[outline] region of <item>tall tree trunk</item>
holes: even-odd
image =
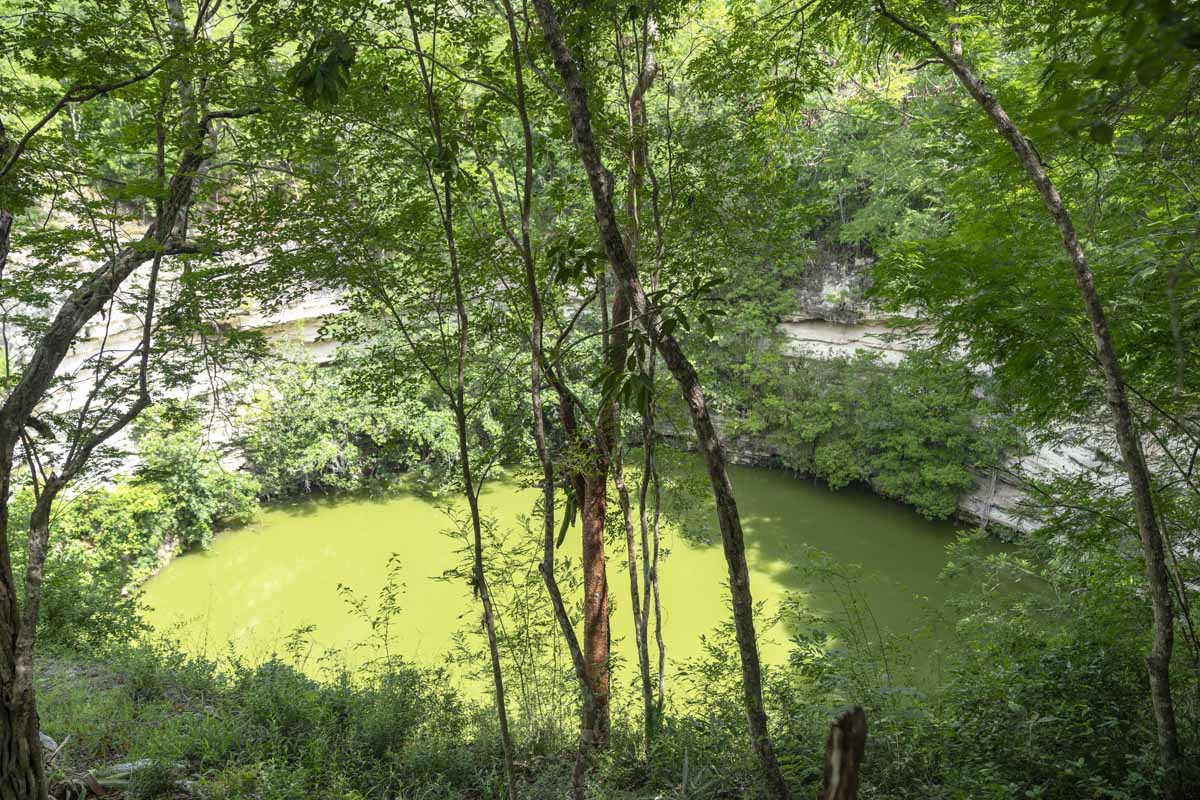
[[[32,697],[27,702],[17,696],[17,635],[20,625],[20,613],[11,566],[8,535],[8,499],[10,489],[12,452],[10,447],[7,459],[0,453],[0,800],[21,800],[44,797],[45,791],[40,758],[35,758],[30,746],[38,737],[23,717],[26,709],[33,708]],[[0,276],[7,262],[13,215],[9,210],[0,208]],[[0,158],[7,157],[8,143],[0,122]]]
[[[591,733],[593,746],[601,747],[606,744],[610,728],[609,694],[610,688],[610,651],[609,602],[604,549],[605,519],[607,508],[607,469],[599,469],[585,476],[585,496],[581,505],[582,527],[583,610],[584,652],[588,681],[594,700],[592,707],[584,720],[584,725]]]
[[[990,119],[1002,138],[1007,142],[1035,186],[1057,228],[1076,281],[1094,339],[1097,359],[1104,377],[1106,401],[1134,503],[1149,586],[1153,618],[1154,637],[1147,664],[1160,758],[1165,774],[1163,793],[1168,800],[1184,800],[1182,764],[1169,672],[1174,640],[1174,610],[1164,546],[1154,507],[1150,474],[1127,396],[1125,380],[1101,300],[1095,288],[1094,278],[1071,216],[1033,146],[963,58],[961,42],[952,28],[950,50],[943,48],[930,34],[889,11],[883,3],[877,4],[881,14],[905,30],[923,40],[950,70]]]
[[[482,519],[478,501],[478,494],[475,490],[467,445],[467,428],[465,415],[461,403],[456,409],[456,418],[458,426],[463,479],[470,511],[473,533],[474,587],[480,599],[483,610],[483,617],[488,642],[499,728],[506,772],[507,792],[509,800],[516,800],[516,777],[514,751],[507,712],[505,687],[495,622],[495,613],[485,572],[482,537]]]
[[[646,761],[650,762],[656,719],[654,696],[649,660],[648,621],[651,599],[649,551],[645,512],[645,475],[640,497],[642,577],[640,581],[631,498],[625,482],[622,439],[619,435],[613,443],[611,457],[614,485],[617,490],[625,531],[632,614],[643,705],[643,744]],[[624,240],[631,262],[637,266],[640,262],[642,231],[642,202],[643,177],[649,161],[646,128],[645,96],[653,85],[658,71],[653,46],[657,33],[653,0],[650,1],[641,15],[641,36],[634,39],[642,46],[635,54],[637,72],[633,87],[629,88],[622,68],[622,85],[625,89],[630,142],[627,153],[628,179],[626,204],[627,220]],[[651,398],[642,409],[643,433],[654,424]],[[641,354],[653,387],[653,362],[656,356],[652,349]],[[623,67],[626,59],[619,21],[615,38],[619,60]],[[633,323],[626,313],[621,325]],[[624,350],[619,355],[623,361],[627,354]],[[621,336],[627,336],[625,329],[620,328]]]
[[[544,535],[543,558],[539,568],[551,599],[555,614],[568,647],[581,689],[581,728],[572,779],[573,795],[578,800],[585,797],[585,777],[590,754],[595,744],[596,705],[599,701],[594,691],[590,668],[585,649],[581,647],[567,612],[555,575],[554,499],[553,464],[545,440],[544,413],[542,409],[539,381],[543,373],[558,393],[560,419],[568,441],[573,446],[580,446],[575,410],[576,400],[562,379],[545,360],[541,339],[535,336],[534,353],[534,379],[538,394],[535,400],[535,440],[540,440],[538,448],[543,467],[544,493],[543,513]],[[534,331],[540,334],[543,330],[544,312],[534,277],[532,256],[526,262],[527,277],[534,300]],[[577,469],[567,474],[575,500],[582,513],[588,492],[584,474]]]
[[[443,175],[447,223],[447,238],[451,255],[451,266],[459,330],[455,388],[451,398],[455,413],[464,491],[467,497],[472,521],[475,589],[481,601],[491,663],[498,722],[506,771],[507,792],[509,800],[516,800],[516,778],[514,748],[510,731],[500,653],[496,632],[495,613],[485,573],[482,534],[482,517],[478,501],[479,494],[472,471],[469,446],[469,434],[465,409],[465,378],[466,360],[469,344],[469,323],[450,214],[452,196],[450,174]]]
[[[8,496],[11,478],[11,449],[9,457],[0,464],[0,800],[44,800],[47,796],[32,677],[32,652],[23,652],[22,635],[23,622],[15,588],[8,543]]]
[[[517,110],[521,123],[524,160],[520,196],[520,235],[518,243],[531,310],[531,332],[530,394],[533,413],[535,445],[542,471],[543,537],[543,556],[539,569],[572,661],[581,694],[581,718],[587,719],[594,701],[587,679],[584,657],[564,603],[555,575],[555,478],[553,461],[547,444],[544,406],[542,393],[544,357],[544,310],[537,278],[531,234],[532,203],[534,171],[534,141],[526,100],[522,48],[516,25],[516,15],[510,0],[502,0],[509,36],[509,48],[513,63]],[[581,733],[572,780],[573,800],[585,800],[584,772],[586,757],[581,724]]]
[[[32,681],[37,603],[45,547],[30,549],[25,585],[35,588],[34,597],[26,597],[29,625],[23,618],[10,556],[8,500],[15,447],[34,408],[42,401],[56,372],[82,326],[112,299],[124,281],[140,266],[161,256],[175,223],[190,202],[195,176],[206,156],[202,129],[191,147],[182,154],[160,214],[138,243],[124,248],[87,276],[62,304],[38,342],[17,383],[0,408],[0,800],[45,800],[46,790]]]
[[[589,679],[595,700],[594,715],[591,726],[596,746],[603,747],[607,742],[611,725],[609,696],[610,684],[611,635],[606,561],[604,552],[608,477],[614,465],[620,466],[621,433],[619,400],[614,393],[604,398],[599,408],[586,473],[582,476],[585,494],[582,504],[582,533],[583,545],[585,658],[589,669]],[[619,289],[613,295],[611,314],[604,308],[604,334],[605,358],[609,369],[615,372],[624,371],[628,348],[629,305],[625,293]],[[622,502],[626,525],[630,524],[627,491]],[[601,304],[607,301],[603,283],[600,293]]]
[[[38,493],[28,529],[28,565],[25,577],[25,602],[22,610],[14,649],[15,667],[10,690],[10,701],[0,713],[6,717],[12,715],[13,730],[19,735],[13,766],[18,780],[26,784],[29,797],[45,798],[47,788],[42,759],[34,680],[34,646],[46,552],[49,540],[50,513],[55,499],[65,483],[56,476],[51,476]],[[7,798],[4,780],[0,780],[0,798]],[[8,765],[9,761],[8,752],[0,764]]]
[[[664,332],[658,310],[646,295],[625,246],[613,204],[612,179],[601,158],[592,129],[586,92],[576,63],[566,43],[551,0],[533,0],[544,37],[564,86],[574,141],[589,180],[600,237],[610,263],[636,315],[649,325],[664,361],[678,384],[687,404],[706,465],[716,504],[728,572],[735,626],[741,664],[745,707],[753,746],[759,758],[765,787],[772,798],[786,798],[790,796],[770,739],[766,712],[762,697],[762,681],[742,527],[725,462],[724,449],[716,433],[696,371],[673,336]]]
[[[612,471],[625,530],[627,564],[630,587],[631,607],[643,704],[643,743],[646,758],[649,763],[655,723],[655,710],[653,689],[650,671],[647,627],[648,603],[643,600],[639,578],[637,550],[631,498],[625,481],[623,463],[623,449],[619,441],[614,448]],[[643,553],[642,564],[646,565],[648,561],[646,540],[643,535],[642,546]],[[647,593],[650,591],[648,578],[644,583]]]
[[[661,484],[655,457],[656,433],[654,428],[655,402],[652,396],[650,407],[643,420],[643,473],[639,493],[639,519],[643,572],[642,621],[648,629],[651,604],[653,606],[657,655],[657,683],[654,701],[654,724],[648,732],[652,738],[662,717],[665,700],[665,670],[666,650],[662,632],[661,601],[658,573],[660,547]],[[648,373],[651,386],[654,380],[656,354],[652,349]],[[651,487],[653,508],[651,513],[648,504]]]
[[[14,219],[13,212],[0,207],[0,280],[2,280],[7,262],[11,230]],[[0,154],[5,153],[5,143],[2,124],[0,127]]]
[[[485,574],[482,535],[482,523],[475,478],[472,473],[465,399],[466,364],[470,343],[469,320],[463,288],[454,221],[454,167],[448,164],[439,172],[441,194],[431,171],[429,178],[442,223],[452,281],[458,332],[455,359],[454,385],[446,388],[434,370],[429,370],[431,378],[442,387],[454,410],[464,491],[468,501],[473,533],[473,586],[481,601],[491,663],[497,717],[503,751],[509,800],[516,799],[515,759],[506,705],[506,695],[495,623],[495,612]],[[425,95],[430,131],[439,150],[445,152],[445,146],[433,74],[437,62],[425,53],[412,3],[406,0],[405,4],[419,74]]]

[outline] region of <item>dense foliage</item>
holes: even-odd
[[[855,481],[868,484],[883,496],[909,503],[926,516],[942,518],[954,516],[961,495],[974,489],[984,471],[999,468],[1005,458],[1018,452],[1019,438],[977,376],[960,364],[942,362],[922,353],[914,354],[893,368],[883,364],[878,356],[864,353],[849,359],[821,360],[810,358],[785,366],[760,390],[762,394],[746,407],[745,414],[730,425],[731,435],[745,434],[776,455],[786,468],[823,479],[835,490]]]
[[[438,484],[452,481],[457,457],[457,443],[448,413],[416,397],[402,406],[377,404],[349,393],[337,374],[302,361],[279,366],[241,409],[238,421],[237,451],[245,458],[245,467],[261,481],[263,495],[268,498],[322,491],[363,489],[409,468],[418,468]]]
[[[37,727],[73,740],[71,769],[126,755],[153,760],[130,781],[128,794],[230,797],[698,797],[813,792],[831,712],[849,703],[866,706],[870,727],[864,797],[1185,797],[1200,785],[1200,639],[1192,613],[1200,584],[1200,305],[1197,93],[1200,88],[1200,24],[1194,2],[1174,0],[871,0],[585,3],[454,0],[217,0],[0,2],[0,384],[0,797],[45,800]],[[167,559],[250,517],[260,501],[314,492],[386,491],[396,481],[464,496],[470,514],[451,518],[463,563],[430,566],[480,601],[482,620],[460,636],[455,665],[492,682],[494,696],[475,702],[438,688],[443,676],[384,654],[361,668],[304,662],[299,631],[292,651],[261,663],[196,661],[143,637],[135,587]],[[805,566],[841,594],[845,613],[820,620],[788,607],[795,654],[761,680],[742,526],[710,410],[726,438],[836,487],[862,482],[933,517],[948,517],[982,474],[1005,470],[1026,496],[1020,549],[985,560],[960,543],[949,566],[973,585],[938,621],[945,638],[905,649],[876,632],[848,574],[813,556]],[[696,431],[719,516],[734,627],[715,620],[707,658],[674,675],[649,665],[649,614],[658,615],[659,522],[704,510],[654,455],[660,432]],[[847,325],[887,317],[909,326],[923,345],[902,360],[797,357],[778,328],[794,316]],[[337,303],[320,332],[343,346],[322,365],[265,347],[291,310],[314,296]],[[618,570],[628,570],[644,703],[607,681]],[[522,526],[502,531],[478,510],[480,492],[500,464],[541,493]],[[384,629],[393,597],[351,606]],[[904,657],[936,648],[934,678]],[[1031,472],[1011,460],[1032,450]],[[559,583],[583,601],[563,604]]]

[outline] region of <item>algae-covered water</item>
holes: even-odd
[[[266,509],[252,525],[219,535],[209,550],[181,556],[148,583],[143,594],[155,629],[179,639],[189,651],[215,657],[231,649],[248,661],[258,661],[282,650],[286,637],[299,628],[312,627],[307,637],[318,652],[334,647],[352,660],[356,645],[370,639],[370,624],[352,611],[338,586],[347,586],[373,603],[386,581],[391,556],[396,553],[404,589],[392,627],[395,652],[430,666],[442,663],[456,633],[478,623],[478,609],[465,580],[441,580],[443,573],[460,563],[459,542],[444,533],[451,526],[444,507],[452,498],[431,499],[416,493],[398,493],[383,499],[314,500]],[[948,560],[944,549],[956,536],[952,524],[927,521],[908,508],[857,490],[836,492],[778,471],[734,467],[732,477],[744,523],[754,598],[766,602],[765,617],[777,612],[786,596],[798,596],[803,608],[840,614],[851,592],[872,611],[864,628],[902,634],[920,634],[950,589],[937,578]],[[686,535],[675,525],[664,530],[664,546],[669,552],[660,566],[665,640],[672,666],[702,654],[701,636],[730,618],[725,562],[711,509],[697,498]],[[626,664],[634,664],[623,533],[609,544],[609,585],[614,604],[613,631]],[[531,512],[538,492],[495,480],[482,495],[483,510],[500,524],[519,530],[518,520]],[[787,658],[789,631],[783,623],[760,629],[762,656],[778,664]],[[821,550],[854,577],[850,583],[832,583],[804,568],[813,560],[809,548]],[[574,556],[580,542],[574,530],[559,552]]]

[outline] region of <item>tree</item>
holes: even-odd
[[[577,65],[562,32],[555,9],[549,0],[535,0],[535,6],[547,45],[563,85],[574,141],[590,185],[598,231],[606,254],[633,313],[649,325],[657,347],[684,396],[708,470],[717,509],[728,570],[736,632],[742,668],[744,698],[752,742],[762,764],[764,778],[772,797],[787,798],[789,794],[771,743],[762,696],[762,682],[742,527],[726,466],[724,451],[708,410],[705,395],[695,370],[670,331],[665,329],[658,309],[647,297],[623,239],[613,203],[613,180],[602,160],[593,134],[588,97]]]
[[[1183,797],[1182,762],[1170,682],[1170,662],[1174,639],[1175,618],[1170,575],[1152,491],[1152,480],[1128,396],[1126,381],[1102,301],[1095,287],[1095,279],[1072,216],[1031,140],[1023,133],[994,94],[983,83],[966,60],[956,15],[960,12],[955,2],[948,3],[948,43],[944,47],[927,31],[881,2],[875,4],[879,14],[922,42],[934,59],[947,67],[989,118],[1029,176],[1059,233],[1062,246],[1067,255],[1091,329],[1098,366],[1104,377],[1105,398],[1134,502],[1152,601],[1155,637],[1147,663],[1153,704],[1158,726],[1158,745],[1165,773],[1164,794],[1172,800]]]
[[[572,779],[572,789],[576,800],[582,800],[586,795],[584,783],[587,749],[591,746],[597,713],[595,683],[567,612],[555,572],[555,530],[556,488],[554,462],[548,442],[543,387],[545,374],[558,391],[560,405],[566,412],[565,422],[569,421],[573,402],[559,374],[546,356],[544,337],[546,313],[536,260],[533,235],[533,209],[535,168],[535,140],[528,99],[525,72],[528,36],[528,24],[523,38],[518,35],[516,15],[510,0],[502,0],[508,52],[512,63],[513,92],[512,103],[519,120],[521,139],[520,180],[514,179],[520,230],[514,231],[507,222],[506,205],[493,174],[489,172],[498,215],[508,239],[520,258],[522,276],[529,306],[530,391],[534,441],[542,478],[542,558],[538,568],[549,595],[559,627],[567,644],[580,689],[581,703],[580,733]],[[575,483],[576,498],[581,487]]]
[[[443,114],[436,92],[437,60],[424,50],[423,37],[411,0],[404,1],[418,74],[424,94],[431,138],[435,157],[425,165],[429,185],[434,195],[444,234],[446,260],[449,266],[456,322],[456,348],[453,355],[452,383],[444,383],[439,374],[440,370],[423,362],[429,375],[443,391],[455,416],[463,490],[468,502],[473,536],[473,587],[481,603],[489,647],[498,723],[505,762],[509,800],[516,799],[516,779],[512,738],[510,733],[501,661],[496,632],[496,617],[485,573],[481,512],[479,502],[488,464],[477,478],[473,472],[468,431],[468,408],[465,383],[470,337],[469,317],[456,236],[455,204],[457,169],[453,154],[453,145],[443,128]],[[418,345],[411,339],[404,316],[393,313],[393,318],[415,352]],[[435,10],[432,34],[436,42],[438,20]],[[388,302],[388,308],[394,312],[396,307]]]
[[[320,19],[301,21],[293,33],[313,37],[311,56],[294,72],[294,85],[308,104],[325,112],[316,125],[296,136],[285,119],[258,140],[265,157],[288,162],[285,176],[276,178],[265,197],[248,199],[249,217],[239,235],[273,243],[272,269],[291,274],[286,292],[324,286],[342,293],[352,312],[334,325],[347,344],[359,348],[367,371],[352,380],[355,390],[388,403],[410,396],[416,386],[409,373],[421,374],[453,418],[459,486],[468,506],[472,563],[470,584],[481,605],[509,798],[517,797],[517,780],[495,606],[489,584],[484,513],[479,500],[493,467],[506,452],[505,443],[492,441],[481,422],[495,396],[504,391],[505,363],[496,359],[498,339],[479,332],[504,328],[504,310],[481,299],[497,279],[486,234],[475,229],[479,190],[463,163],[471,129],[467,101],[455,67],[455,48],[470,40],[472,23],[439,6],[407,2],[398,7],[370,3],[349,25],[332,9],[322,9]],[[352,64],[358,79],[351,85],[344,72]]]
[[[157,36],[155,18],[106,2],[62,14],[46,9],[0,31],[18,57],[7,95],[23,116],[0,121],[0,269],[4,279],[6,337],[21,347],[6,352],[6,395],[0,410],[0,797],[9,800],[40,800],[46,796],[33,678],[38,610],[54,500],[82,472],[95,452],[123,431],[150,402],[151,339],[156,331],[160,270],[164,258],[200,250],[188,237],[187,219],[211,155],[220,122],[254,114],[257,106],[212,108],[209,97],[240,102],[247,89],[214,79],[199,98],[195,82],[237,62],[221,50],[228,43],[209,41],[208,28],[216,7],[204,7],[191,27],[185,24],[179,3],[167,3],[165,25],[172,31],[170,46]],[[34,247],[34,258],[48,256],[48,263],[12,269],[9,260],[25,241],[38,242],[37,230],[14,240],[14,228],[70,182],[73,174],[103,174],[111,168],[108,159],[127,159],[130,180],[77,186],[75,210],[84,218],[118,199],[154,211],[151,224],[131,241],[102,247],[98,265],[77,267],[72,249],[86,240],[87,225],[72,226],[58,234],[57,248]],[[83,386],[83,403],[67,425],[43,425],[39,413],[80,330],[99,312],[112,307],[127,280],[148,262],[152,267],[141,301],[142,333],[136,345],[126,353],[101,352],[82,374],[65,378]],[[121,141],[117,148],[89,153],[77,150],[78,124],[66,126],[60,138],[46,138],[44,129],[67,111],[93,125],[112,124],[105,114],[118,101],[139,116],[137,140]],[[17,452],[28,465],[36,499],[30,522],[24,582],[19,585],[12,569],[8,504]],[[67,439],[52,449],[58,469],[48,469],[45,448],[34,439],[59,430]],[[57,308],[44,322],[23,309],[53,303]],[[53,279],[30,285],[27,269],[41,269]],[[65,87],[52,103],[38,81]],[[32,118],[15,142],[5,131]],[[58,173],[60,157],[69,168]],[[113,183],[127,188],[113,193]]]

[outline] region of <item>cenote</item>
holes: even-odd
[[[478,624],[478,612],[465,579],[444,580],[443,574],[461,561],[445,507],[451,500],[401,492],[385,497],[311,500],[265,509],[253,524],[218,536],[209,550],[181,556],[146,585],[144,597],[152,624],[191,652],[216,657],[229,649],[252,663],[281,652],[290,633],[307,628],[307,640],[317,652],[338,651],[344,661],[356,662],[371,634],[368,622],[353,613],[339,585],[372,602],[385,583],[393,553],[404,588],[392,626],[394,652],[419,663],[440,665],[453,646],[454,635]],[[929,521],[903,506],[855,489],[836,492],[780,471],[734,467],[732,477],[742,511],[754,598],[766,604],[761,620],[772,618],[789,595],[817,614],[842,614],[849,590],[870,609],[872,628],[910,638],[914,656],[926,653],[933,631],[931,621],[952,588],[939,578],[956,528],[950,523]],[[726,570],[715,522],[665,527],[661,571],[665,639],[669,670],[702,654],[702,637],[730,618]],[[608,550],[610,595],[613,601],[615,648],[627,665],[635,664],[622,541],[611,541]],[[481,498],[484,511],[516,536],[528,536],[519,521],[532,510],[536,492],[505,480],[491,482]],[[781,664],[787,657],[790,634],[786,622],[760,623],[760,646],[765,662]],[[808,569],[815,548],[853,579],[838,586]],[[578,535],[568,537],[559,554],[568,559],[578,546]],[[709,519],[699,504],[691,517]]]

